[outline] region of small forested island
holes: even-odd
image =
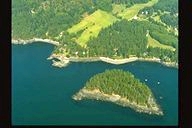
[[[82,89],[74,95],[71,97],[76,101],[84,99],[93,99],[112,102],[114,103],[122,106],[131,108],[138,112],[146,113],[150,114],[163,115],[163,112],[158,104],[157,104],[153,94],[149,87],[144,83],[140,82],[140,80],[134,77],[132,73],[118,69],[114,69],[110,70],[106,70],[105,72],[97,74],[90,78]]]
[[[137,60],[146,60],[159,62],[169,66],[178,67],[178,0],[101,0],[26,0],[14,0],[12,3],[12,43],[17,44],[26,44],[38,41],[43,42],[51,43],[55,45],[54,49],[51,55],[48,59],[52,59],[54,66],[61,67],[68,65],[71,61],[75,62],[84,61],[102,61],[114,64],[121,64]]]

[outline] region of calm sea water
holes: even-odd
[[[58,68],[51,66],[51,61],[46,59],[51,53],[53,46],[49,44],[33,43],[34,44],[22,45],[12,45],[12,124],[15,125],[178,125],[178,70],[173,68],[169,68],[157,63],[145,62],[133,62],[128,64],[116,65],[109,64],[102,62],[80,63],[72,63],[68,66],[64,68]],[[71,96],[84,86],[84,84],[90,77],[107,69],[113,69],[116,68],[131,72],[144,83],[146,78],[148,80],[146,83],[152,90],[165,115],[161,117],[157,116],[138,113],[130,109],[119,106],[112,103],[92,100],[85,100],[78,102],[72,100]],[[160,84],[156,83],[160,80]],[[164,98],[162,100],[158,97]]]

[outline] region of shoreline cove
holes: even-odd
[[[46,59],[51,60],[52,60],[53,64],[51,65],[58,67],[63,68],[61,67],[65,67],[72,62],[90,62],[101,61],[103,62],[112,64],[117,65],[124,64],[136,61],[142,61],[157,62],[165,66],[170,67],[177,68],[178,70],[178,63],[172,62],[164,62],[162,61],[158,58],[152,57],[154,58],[145,58],[133,57],[122,59],[113,59],[106,57],[71,57],[67,58],[65,55],[61,54],[52,54],[51,56]],[[60,61],[56,61],[53,59],[56,59]]]
[[[67,57],[63,54],[56,54],[52,53],[47,59],[48,60],[52,60],[52,66],[58,67],[60,68],[68,66],[70,63],[71,62],[91,62],[100,61],[108,63],[117,65],[124,64],[131,62],[138,61],[142,61],[157,62],[165,66],[170,67],[177,68],[178,70],[178,63],[174,62],[165,62],[161,61],[161,59],[155,57],[151,58],[145,58],[133,57],[121,59],[113,59],[106,57],[69,57],[69,58]],[[44,39],[38,38],[35,38],[27,40],[19,39],[12,39],[12,44],[20,44],[24,45],[36,42],[40,42],[52,44],[56,46],[59,46],[60,44],[59,42],[51,40],[52,39]],[[53,59],[57,59],[57,61],[55,60]]]
[[[178,121],[178,70],[174,68],[169,68],[158,63],[137,61],[119,65],[113,65],[99,61],[86,63],[87,62],[71,62],[66,68],[58,68],[51,65],[52,61],[45,59],[50,56],[54,46],[55,45],[42,43],[41,42],[27,45],[16,45],[12,44],[12,84],[13,92],[12,96],[13,100],[12,105],[12,120],[15,125],[27,124],[27,123],[44,125],[46,123],[52,125],[85,125],[88,121],[88,124],[93,125],[146,125],[177,125]],[[142,82],[146,83],[153,93],[158,104],[162,108],[164,115],[160,116],[151,114],[137,112],[131,108],[121,106],[111,102],[91,99],[84,99],[81,101],[76,101],[72,99],[72,96],[85,86],[86,82],[93,76],[106,70],[120,69],[131,72]],[[42,118],[39,118],[39,112],[42,112]],[[93,116],[91,115],[103,115],[101,116]],[[160,84],[157,84],[159,80]]]
[[[20,39],[12,39],[11,43],[12,41],[12,44],[23,44],[23,45],[32,43],[36,42],[40,42],[52,44],[57,46],[61,44],[60,43],[56,41],[54,41],[50,39],[44,39],[38,38],[35,38],[26,40]]]
[[[121,95],[113,94],[111,95],[100,92],[98,89],[90,90],[88,90],[84,88],[79,91],[79,92],[72,96],[72,99],[76,101],[79,101],[85,99],[93,99],[98,100],[111,102],[124,107],[128,107],[133,109],[137,112],[142,113],[153,114],[161,116],[165,115],[164,114],[159,105],[157,105],[155,99],[151,96],[149,97],[148,102],[150,104],[149,106],[145,105],[140,105],[135,102],[130,102],[129,99],[128,99],[124,97],[119,96]]]

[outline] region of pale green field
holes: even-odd
[[[118,14],[125,10],[126,9],[125,5],[121,4],[113,4],[112,6],[113,8],[112,13],[114,14]]]
[[[152,18],[157,22],[162,23],[160,24],[166,25],[161,21],[160,16],[161,16],[167,13],[168,12],[160,12],[160,14],[158,16],[156,12],[156,15],[155,13],[150,17]]]
[[[166,45],[159,43],[157,40],[153,39],[149,34],[148,37],[148,44],[147,45],[151,47],[158,47],[164,49],[168,49],[172,51],[176,51],[174,50],[176,49],[171,46]]]
[[[76,39],[76,42],[83,47],[86,47],[86,43],[89,41],[90,37],[97,37],[102,28],[105,28],[112,24],[116,21],[117,21],[117,18],[106,12],[101,10],[97,10],[92,14],[86,17],[79,23],[73,26],[67,30],[69,33],[69,34],[73,33],[77,33],[78,31],[83,30],[83,33],[82,31],[81,36]]]
[[[115,17],[113,15],[101,10],[97,10],[92,14],[86,17],[79,23],[73,26],[67,30],[70,33],[68,34],[75,33],[76,33],[82,30],[84,30],[83,31],[80,36],[75,39],[76,42],[83,47],[86,47],[88,40],[89,42],[90,37],[97,37],[102,28],[105,28],[117,21],[118,19]],[[131,19],[136,15],[138,14],[139,10],[143,9],[143,8],[152,6],[153,5],[159,1],[157,0],[151,0],[150,2],[143,4],[137,4],[129,8],[125,8],[125,6],[123,5],[113,5],[113,14],[116,13],[118,14],[116,15],[129,20]]]
[[[161,22],[160,16],[158,15],[156,16],[151,17],[156,21],[159,22]]]
[[[148,7],[153,6],[156,2],[157,4],[158,0],[152,0],[147,3],[143,4],[136,4],[130,7],[131,8],[123,9],[125,11],[119,11],[120,13],[117,14],[117,16],[119,16],[125,19],[130,20],[135,16],[137,15],[140,10],[146,7]],[[121,7],[115,7],[114,5],[114,13],[115,11],[115,10],[119,9],[120,10],[119,8]]]

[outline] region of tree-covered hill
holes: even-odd
[[[146,35],[147,29],[138,22],[136,21],[132,21],[122,20],[118,22],[117,22],[111,26],[106,29],[104,29],[99,33],[98,37],[89,41],[88,44],[90,55],[91,56],[95,55],[100,56],[111,56],[109,57],[118,56],[122,56],[123,58],[128,57],[130,56],[128,55],[139,55],[145,52],[146,50],[147,43],[147,39]]]
[[[148,40],[147,33],[148,33],[155,39],[166,46],[170,46],[177,49],[178,41],[177,37],[167,32],[167,31],[164,26],[153,24],[155,23],[151,23],[148,21],[139,21],[135,20],[129,21],[125,20],[121,20],[121,21],[115,23],[111,26],[107,28],[102,30],[98,36],[98,37],[93,39],[88,42],[89,54],[89,56],[100,56],[119,57],[126,58],[132,55],[135,55],[139,57],[150,56],[150,57],[154,56],[162,59],[163,56],[166,56],[173,61],[177,61],[176,51],[172,51],[168,49],[158,48],[160,47],[152,48],[154,47],[148,48],[147,46]],[[156,52],[150,49],[159,49]],[[147,51],[149,53],[146,55]]]
[[[33,37],[40,37],[38,38],[46,37],[46,35],[49,37],[54,37],[59,35],[61,31],[63,31],[71,26],[75,23],[78,23],[82,17],[84,13],[88,13],[88,14],[94,11],[94,8],[92,8],[92,1],[88,0],[36,0],[13,0],[12,3],[12,27],[13,35],[12,33],[13,38],[18,38],[27,39]]]
[[[111,12],[112,10],[112,4],[116,1],[110,0],[13,0],[12,3],[12,34],[13,38],[18,39],[16,38],[29,39],[33,37],[46,38],[50,37],[51,38],[52,38],[59,35],[61,32],[66,30],[73,25],[79,22],[84,17],[92,13],[96,10],[100,9],[104,11]],[[138,0],[134,2],[133,1],[135,0],[130,0],[128,3],[134,4],[135,3],[145,2],[149,0]],[[123,1],[119,1],[119,3],[125,2]]]
[[[105,72],[97,74],[90,78],[85,85],[77,94],[73,95],[73,99],[75,100],[88,99],[94,99],[113,102],[122,106],[130,107],[134,109],[139,112],[146,112],[144,113],[163,115],[163,113],[160,108],[157,104],[155,100],[154,96],[150,88],[144,83],[140,82],[140,80],[134,77],[133,73],[128,72],[118,69],[113,69],[111,70],[106,70]]]
[[[112,95],[112,93],[120,95],[120,96],[128,98],[131,102],[134,101],[138,103],[139,104],[148,104],[148,99],[152,93],[149,87],[145,84],[140,82],[139,79],[135,78],[134,75],[129,72],[126,72],[122,70],[116,69],[112,69],[114,70],[106,70],[105,72],[101,73],[98,74],[90,78],[88,82],[86,83],[85,88],[85,89],[92,90],[97,89],[104,93]]]

